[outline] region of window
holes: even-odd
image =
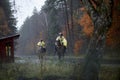
[[[6,56],[11,56],[11,47],[10,43],[7,43],[6,46]]]

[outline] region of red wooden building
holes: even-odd
[[[14,40],[18,38],[19,38],[20,35],[16,34],[16,35],[9,36],[0,38],[0,61],[3,62],[14,62]]]

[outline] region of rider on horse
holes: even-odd
[[[46,52],[45,43],[41,38],[41,41],[37,43],[37,45],[40,49],[42,53],[45,52]]]
[[[66,52],[67,45],[67,41],[65,37],[64,37],[62,33],[59,33],[59,35],[56,39],[55,45],[56,47],[59,46],[57,43],[59,40],[60,44],[61,45],[64,47],[64,52]],[[56,49],[55,48],[55,50],[56,50]]]

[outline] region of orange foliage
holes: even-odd
[[[108,32],[107,35],[107,41],[106,41],[108,46],[113,46],[111,47],[116,46],[119,44],[120,44],[120,36],[119,38],[120,34],[120,26],[117,26],[120,25],[120,20],[118,24],[118,21],[114,21],[112,24],[112,26]],[[116,25],[116,24],[117,24],[118,25]]]
[[[82,11],[84,13],[82,17],[77,21],[78,24],[82,26],[82,32],[85,33],[86,36],[90,37],[92,35],[93,29],[94,28],[91,20],[88,14],[87,13],[87,12],[83,6],[81,9],[80,7],[80,11]],[[77,56],[77,52],[78,54],[80,52],[80,48],[81,48],[83,44],[83,40],[76,40],[74,46],[74,54],[75,52]]]
[[[89,16],[85,10],[84,8],[79,9],[83,11],[84,11],[84,15],[82,17],[78,22],[83,28],[83,32],[88,36],[91,36],[94,28],[91,20]]]
[[[79,54],[79,51],[82,45],[83,41],[81,40],[77,40],[76,42],[75,40],[74,49],[74,53],[76,53],[76,56],[78,52]]]
[[[120,6],[120,1],[119,0],[115,0],[117,1],[114,1],[113,13],[112,18],[113,16],[112,25],[109,31],[108,30],[107,39],[107,45],[110,46],[114,47],[118,45],[120,45],[120,16],[119,18],[120,14],[120,10],[118,8],[119,4]]]

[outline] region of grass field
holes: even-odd
[[[13,63],[1,64],[0,67],[0,80],[80,80],[81,72],[81,66],[82,64],[73,63],[62,61],[54,60],[54,61],[52,60],[43,62],[43,64],[42,64],[39,62],[31,62],[32,60],[33,59],[29,60],[29,58],[24,60],[27,61],[23,63],[17,62],[18,63]],[[101,68],[100,75],[99,73],[100,80],[120,80],[120,66],[115,66],[103,65]],[[19,59],[20,61],[20,58],[16,58]]]

